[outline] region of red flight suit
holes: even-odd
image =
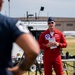
[[[65,40],[64,36],[61,31],[60,31],[56,29],[54,29],[54,33],[53,38],[54,36],[57,43],[58,41],[59,45],[57,48],[53,49],[47,48],[46,45],[49,41],[50,40],[47,40],[49,36],[51,38],[53,36],[51,36],[48,28],[46,31],[42,32],[38,40],[39,44],[41,49],[44,50],[44,55],[43,59],[44,65],[45,75],[52,75],[52,66],[54,68],[56,75],[63,75],[63,68],[61,59],[60,48],[65,48],[67,46],[66,39]]]

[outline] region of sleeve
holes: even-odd
[[[41,49],[43,49],[43,50],[47,48],[46,45],[45,43],[44,45],[44,37],[43,32],[39,37],[38,41]]]
[[[66,48],[67,47],[67,43],[65,38],[63,34],[61,33],[60,43],[59,44],[60,48]]]
[[[14,41],[21,35],[25,33],[29,33],[29,31],[27,27],[28,26],[25,26],[24,22],[23,22],[19,20],[13,19],[14,18],[8,20],[9,22],[7,23],[11,23],[9,25],[10,29],[9,27],[10,31],[10,33],[12,41]]]

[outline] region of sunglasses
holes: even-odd
[[[48,24],[54,24],[54,22],[48,22]]]

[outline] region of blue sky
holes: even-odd
[[[44,8],[44,11],[40,11],[39,17],[40,16],[46,16],[61,17],[72,17],[70,18],[74,17],[75,19],[75,0],[10,0],[10,16],[13,17],[24,17],[25,16],[26,18],[26,12],[27,10],[29,14],[31,14],[35,15],[36,12],[38,16],[38,14],[41,6],[45,7]],[[3,14],[9,16],[9,5],[8,0],[4,0],[3,8],[1,12]]]

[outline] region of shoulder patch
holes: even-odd
[[[22,32],[29,33],[29,31],[27,27],[24,23],[25,22],[23,22],[19,20],[16,24],[16,27]]]

